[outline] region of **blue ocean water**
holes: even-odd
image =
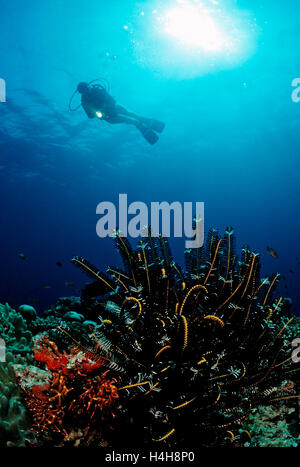
[[[1,242],[0,301],[16,306],[22,303],[34,304],[41,312],[60,297],[76,294],[86,281],[70,262],[73,255],[82,255],[103,268],[119,261],[111,239],[99,239],[96,234],[96,206],[102,201],[111,201],[117,205],[119,193],[128,193],[128,202],[141,201],[148,204],[156,201],[205,202],[205,230],[213,226],[223,232],[227,225],[234,226],[239,247],[247,243],[261,254],[264,274],[279,272],[286,276],[281,291],[291,297],[296,313],[300,306],[299,283],[300,268],[299,235],[299,148],[300,103],[292,101],[292,81],[300,76],[299,29],[300,5],[298,1],[280,2],[253,0],[196,1],[156,0],[137,1],[131,0],[44,0],[15,0],[0,3],[0,78],[6,81],[6,102],[0,102],[0,168]],[[109,81],[112,94],[120,104],[137,113],[164,121],[166,128],[156,146],[150,146],[133,127],[87,119],[81,108],[74,114],[68,111],[69,99],[79,81],[88,81],[101,77]],[[212,21],[201,36],[193,30],[194,22],[187,13],[191,7]],[[171,240],[175,259],[183,263],[184,239]],[[269,245],[279,254],[275,260],[267,251]]]

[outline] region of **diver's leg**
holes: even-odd
[[[105,119],[108,122],[112,124],[119,124],[124,123],[136,125],[137,123],[137,121],[127,117],[120,115],[115,115]]]
[[[132,112],[129,112],[126,108],[122,107],[124,106],[116,105],[115,109],[118,113],[120,115],[125,115],[134,119],[138,122],[143,124],[147,126],[153,130],[158,132],[161,133],[164,129],[166,124],[162,122],[157,120],[152,119],[139,116]]]
[[[139,119],[142,123],[146,125],[153,130],[157,132],[162,133],[165,127],[165,123],[157,120],[143,117],[139,117]]]
[[[149,143],[153,145],[154,144],[158,141],[158,137],[154,131],[150,128],[142,123],[138,120],[133,119],[120,115],[113,115],[108,118],[105,120],[112,124],[126,123],[135,125],[138,130],[140,131],[143,136]]]
[[[130,112],[124,107],[120,105],[116,105],[115,108],[116,112],[120,115],[124,115],[136,119],[134,120],[139,120],[139,116],[138,116],[132,112]]]

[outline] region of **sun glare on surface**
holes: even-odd
[[[206,51],[219,51],[225,46],[226,38],[214,20],[207,11],[201,9],[189,4],[186,4],[172,9],[167,12],[165,18],[165,31],[172,36],[184,44],[205,50]]]
[[[132,20],[130,31],[130,39],[135,55],[143,67],[149,67],[157,73],[175,77],[179,79],[200,76],[219,70],[227,69],[238,66],[249,58],[255,51],[259,28],[252,13],[239,7],[236,0],[149,0],[147,7],[143,4],[143,9],[137,8],[136,16],[138,20],[135,24]]]

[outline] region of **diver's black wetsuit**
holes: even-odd
[[[151,144],[157,143],[158,137],[154,131],[162,132],[165,125],[157,120],[149,119],[139,116],[129,111],[120,105],[117,104],[115,100],[102,86],[94,85],[95,86],[90,86],[88,92],[83,93],[81,99],[82,106],[89,118],[95,118],[100,111],[102,115],[98,117],[112,124],[126,123],[135,125],[140,131],[148,142]]]

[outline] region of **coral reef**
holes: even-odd
[[[14,366],[10,360],[14,360],[12,354],[7,354],[7,363],[0,364],[0,447],[23,447],[28,446],[34,443],[34,438],[33,434],[30,430],[31,424],[21,398],[21,392],[16,383],[14,370]]]
[[[63,297],[44,315],[36,316],[34,310],[23,306],[17,312],[6,305],[0,305],[0,335],[6,341],[9,361],[0,368],[0,388],[3,439],[7,445],[144,447],[159,446],[193,447],[198,446],[296,446],[299,442],[299,390],[299,364],[292,361],[291,341],[299,335],[299,320],[290,313],[290,299],[274,295],[280,274],[261,278],[259,255],[245,246],[239,259],[236,254],[234,231],[229,227],[222,238],[212,229],[203,248],[185,251],[185,270],[175,263],[166,239],[162,237],[152,237],[150,228],[147,237],[135,248],[117,231],[115,241],[123,261],[123,268],[108,267],[106,274],[81,257],[73,257],[73,263],[94,280],[82,290],[82,297]]]
[[[22,401],[22,394],[16,383],[14,368],[15,364],[26,365],[26,362],[31,359],[32,333],[27,329],[27,325],[22,315],[6,305],[0,305],[0,335],[5,343],[5,362],[0,363],[0,447],[20,447],[28,445],[34,441],[33,434],[29,431],[31,424]]]
[[[127,446],[150,445],[158,443],[169,443],[178,446],[218,446],[235,443],[235,432],[249,417],[255,407],[300,397],[294,392],[286,396],[281,387],[282,382],[295,373],[295,364],[291,360],[291,326],[294,318],[290,313],[290,301],[281,297],[275,299],[273,294],[280,274],[261,279],[259,255],[245,247],[239,262],[235,253],[233,230],[229,227],[221,239],[215,230],[211,231],[204,248],[185,251],[186,265],[185,272],[174,262],[166,239],[152,237],[150,230],[147,238],[134,250],[126,239],[116,232],[116,245],[123,259],[124,269],[108,268],[108,274],[101,274],[97,268],[83,258],[75,257],[72,262],[95,280],[89,291],[93,298],[89,305],[90,311],[101,315],[101,328],[97,327],[93,333],[99,345],[98,352],[110,360],[103,365],[122,377],[122,386],[117,388],[121,399],[118,428],[112,435],[112,443]],[[244,437],[249,440],[248,429]]]
[[[7,351],[10,352],[16,362],[19,363],[26,361],[31,358],[32,338],[32,334],[28,328],[27,323],[20,312],[18,312],[11,308],[8,304],[2,305],[0,303],[0,336],[5,342]]]
[[[35,361],[44,365],[47,370],[38,370],[37,366],[23,369],[19,368],[16,372],[18,381],[24,392],[24,401],[33,421],[32,427],[36,434],[38,440],[57,445],[62,437],[68,442],[75,427],[81,428],[81,437],[84,442],[91,429],[97,430],[99,436],[105,431],[105,423],[114,417],[113,409],[118,396],[115,384],[117,378],[110,378],[107,371],[101,373],[103,359],[77,346],[73,347],[70,353],[60,352],[56,344],[44,334],[37,337],[33,350]]]
[[[248,428],[252,435],[251,444],[249,443],[252,447],[298,447],[300,439],[299,432],[299,427],[295,427],[295,418],[294,416],[295,408],[290,407],[285,404],[278,404],[278,407],[270,406],[260,406],[254,409],[253,410],[249,417]]]

